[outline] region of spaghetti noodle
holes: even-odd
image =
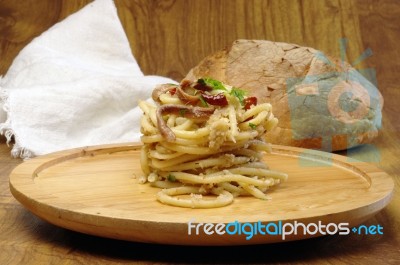
[[[267,103],[257,104],[256,97],[247,97],[244,91],[224,84],[216,80],[208,78],[202,78],[194,82],[184,80],[179,85],[167,84],[156,87],[151,96],[157,105],[142,100],[139,105],[144,114],[141,120],[141,129],[143,146],[141,152],[141,166],[145,175],[139,180],[143,183],[149,182],[153,186],[161,188],[157,195],[157,199],[162,203],[175,206],[194,208],[211,208],[225,206],[232,203],[235,197],[249,195],[260,199],[269,200],[266,192],[269,188],[278,184],[287,179],[287,174],[268,169],[262,158],[262,152],[270,152],[270,145],[264,141],[264,134],[273,128],[279,122],[272,113],[271,105]]]

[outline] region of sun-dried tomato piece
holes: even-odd
[[[214,95],[209,94],[205,93],[202,93],[201,97],[202,96],[204,100],[205,101],[209,104],[219,106],[224,106],[228,105],[228,102],[225,95],[222,93],[221,93]]]
[[[197,82],[193,87],[198,90],[203,91],[209,91],[213,90],[212,87],[211,87],[207,85],[203,82]]]
[[[254,106],[257,105],[257,98],[255,97],[247,97],[249,98],[245,98],[244,101],[244,106],[245,110],[251,109],[250,108],[253,104]]]
[[[177,91],[176,87],[171,89],[170,88],[169,92],[172,97],[176,92]]]

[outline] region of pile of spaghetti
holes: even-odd
[[[232,203],[236,196],[251,195],[260,199],[269,199],[265,192],[271,187],[278,184],[287,179],[287,174],[271,170],[263,161],[263,154],[270,151],[270,145],[264,141],[264,134],[276,125],[278,121],[271,112],[271,105],[267,103],[257,105],[257,98],[247,96],[244,90],[229,86],[211,78],[202,78],[194,82],[183,80],[179,85],[173,84],[166,84],[156,87],[151,96],[157,105],[142,100],[139,105],[144,113],[141,120],[141,127],[143,147],[141,151],[141,166],[145,175],[140,178],[141,183],[150,182],[152,186],[162,188],[157,195],[157,199],[162,203],[175,206],[194,208],[211,208],[224,206]]]

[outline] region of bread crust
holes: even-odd
[[[193,81],[201,77],[210,77],[221,81],[233,86],[242,88],[258,98],[259,102],[270,102],[273,107],[273,113],[279,120],[279,124],[274,130],[267,134],[268,141],[275,144],[286,145],[330,151],[344,150],[365,143],[370,143],[378,134],[381,122],[383,99],[377,88],[347,63],[325,55],[321,52],[312,48],[292,44],[262,40],[236,40],[231,46],[208,56],[190,71],[185,78]]]

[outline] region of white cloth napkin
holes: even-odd
[[[60,150],[83,146],[112,143],[139,141],[141,110],[137,107],[139,99],[146,99],[150,97],[152,90],[156,84],[176,82],[168,78],[156,76],[144,76],[132,54],[129,43],[121,24],[113,0],[96,0],[79,11],[54,26],[27,45],[14,60],[6,75],[0,79],[1,99],[3,106],[0,106],[0,133],[4,134],[9,142],[14,135],[15,143],[11,152],[14,157],[27,158]]]

